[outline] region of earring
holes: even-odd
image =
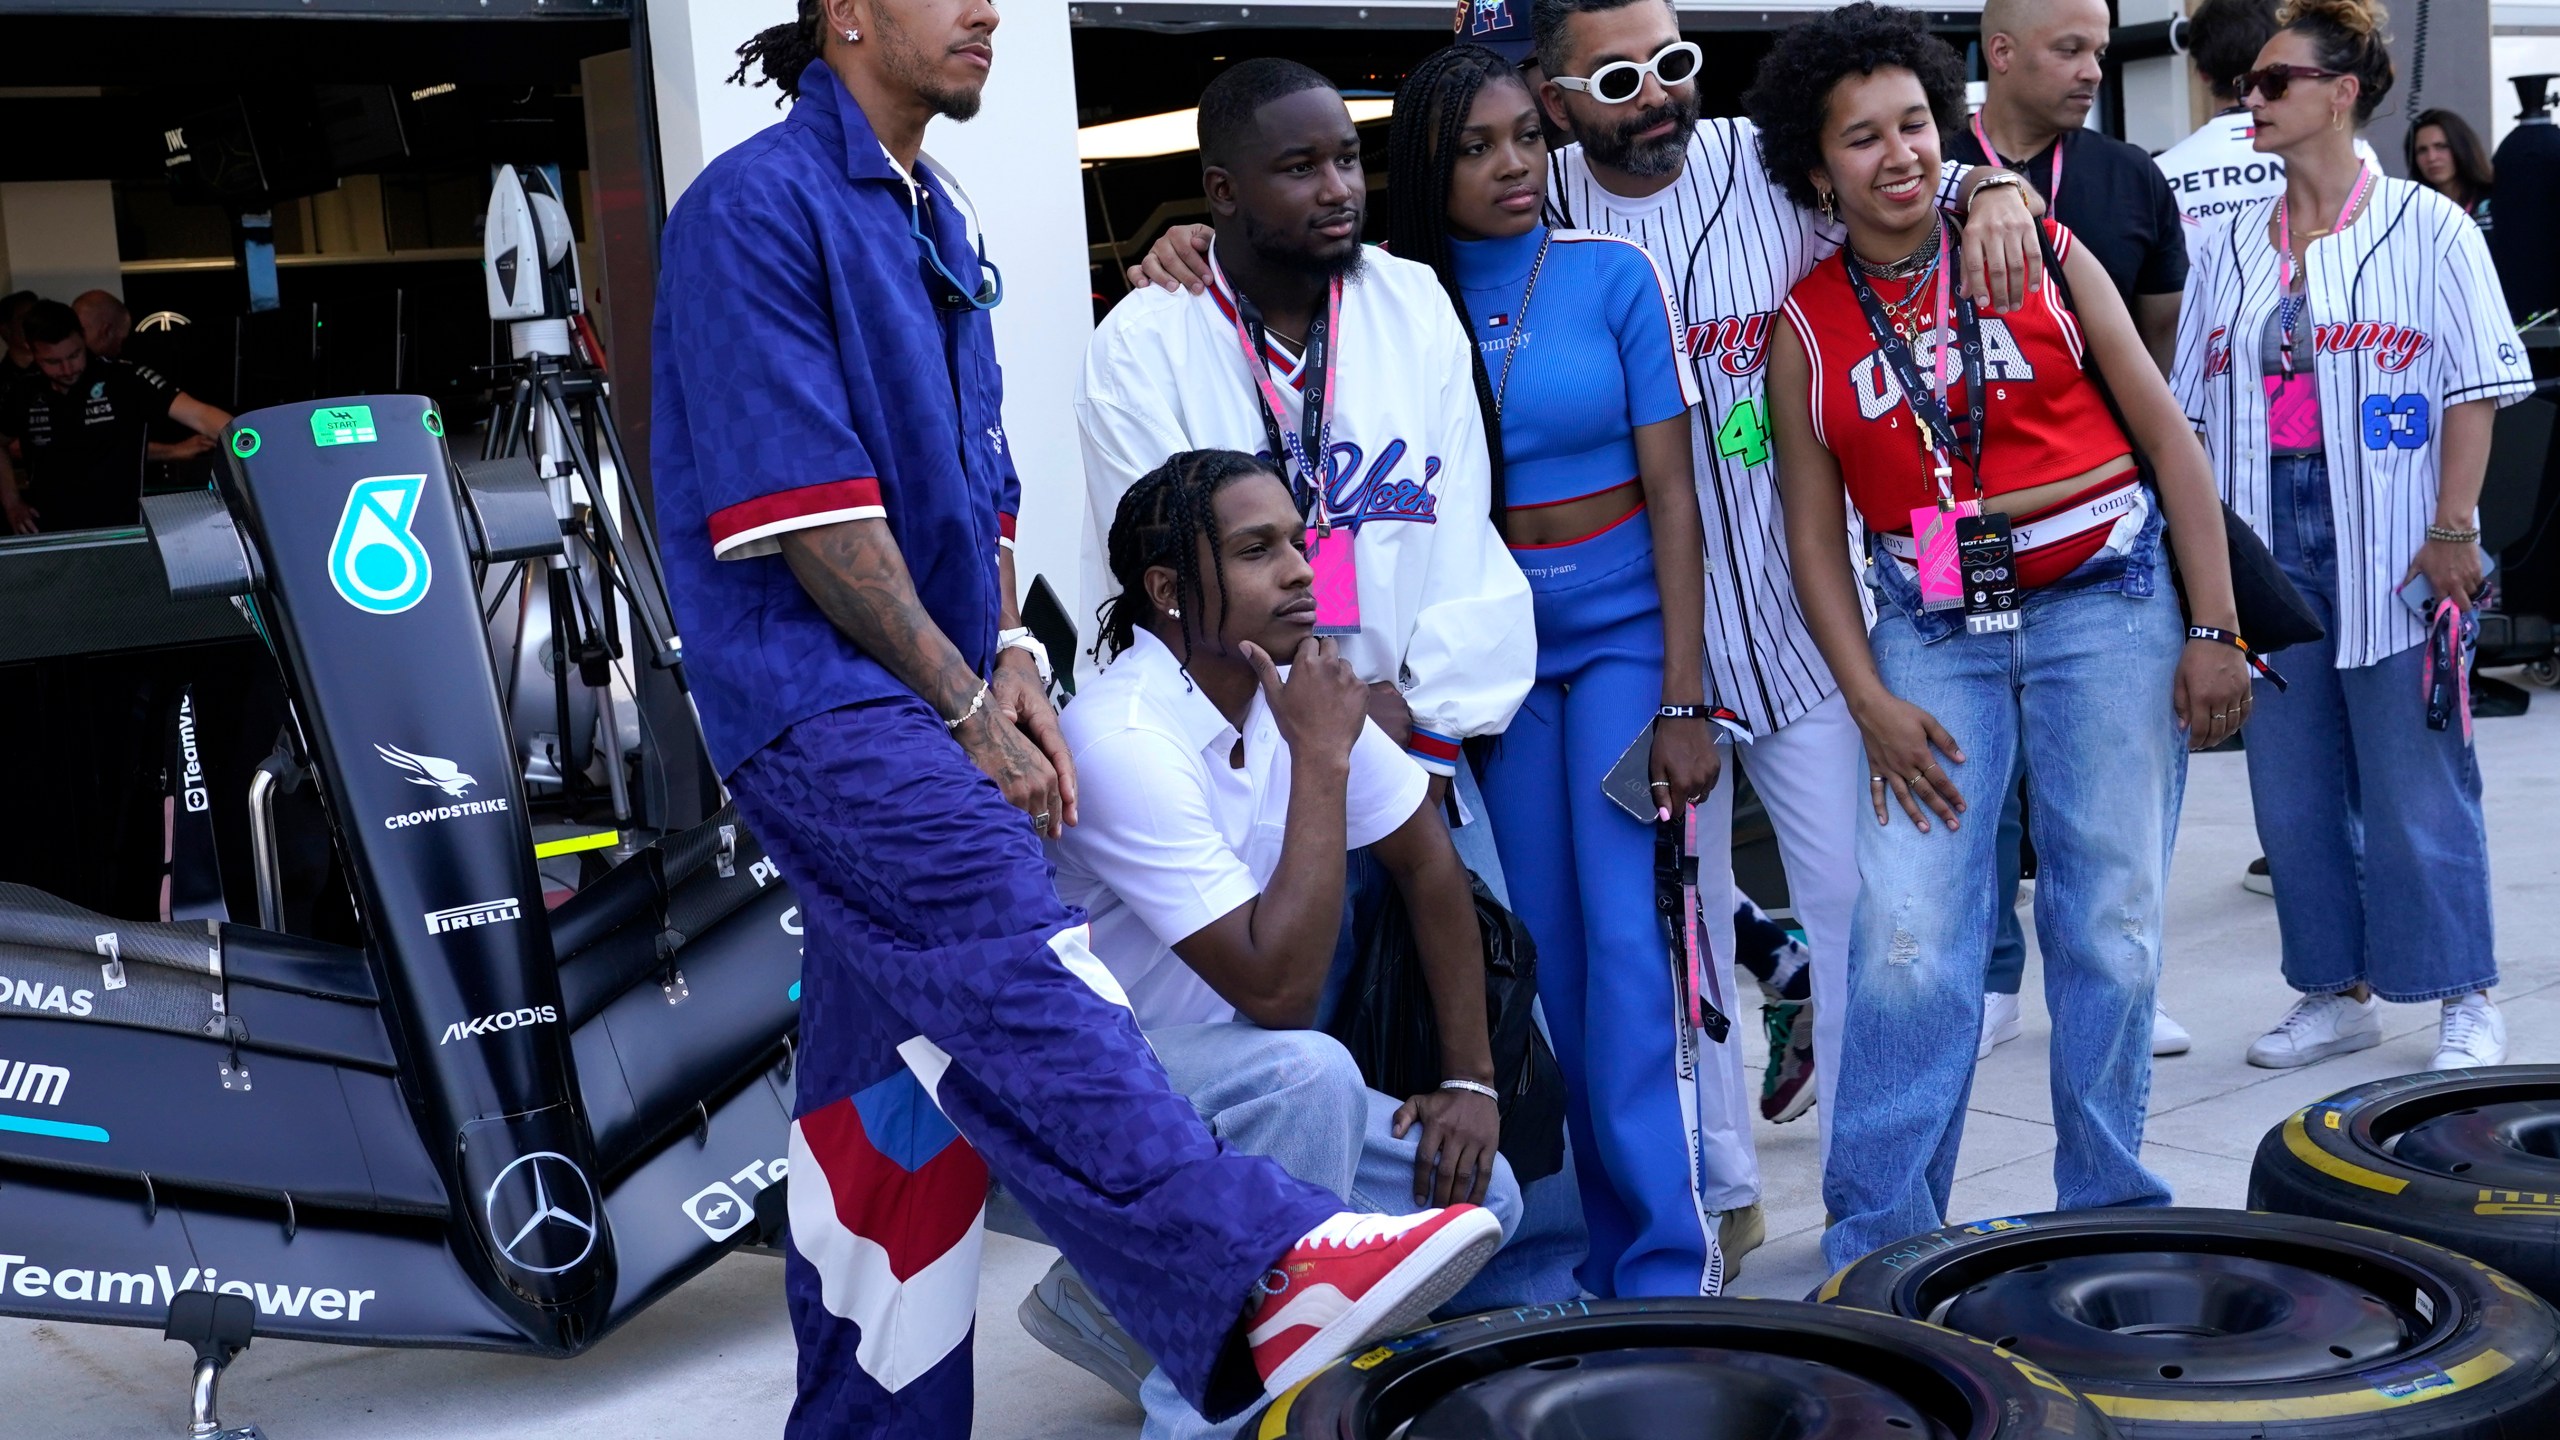
[[[1179,608],[1169,608],[1167,613],[1170,617],[1179,619],[1182,613]]]
[[[857,29],[849,28],[844,31],[844,39],[849,43],[858,43],[861,37]]]
[[[1821,191],[1820,196],[1820,208],[1826,222],[1836,222],[1836,201],[1834,191]]]

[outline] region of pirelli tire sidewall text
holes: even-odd
[[[1942,1398],[1960,1395],[1972,1419],[1952,1418],[1951,1430],[1969,1440],[2120,1440],[2122,1432],[2067,1385],[2021,1357],[1970,1336],[1894,1316],[1780,1300],[1703,1298],[1658,1300],[1592,1300],[1464,1317],[1380,1342],[1326,1367],[1276,1398],[1241,1431],[1244,1440],[1388,1440],[1417,1409],[1412,1386],[1435,1399],[1467,1381],[1551,1357],[1656,1345],[1766,1350],[1813,1359],[1858,1373],[1926,1374],[1928,1390]]]
[[[2114,1379],[2059,1377],[2107,1414],[2127,1440],[2509,1440],[2525,1436],[2560,1436],[2560,1314],[2512,1279],[2470,1258],[2404,1235],[2301,1217],[2237,1211],[2133,1208],[2031,1215],[1949,1227],[1912,1238],[1854,1262],[1814,1292],[1820,1302],[1906,1315],[1947,1282],[1939,1273],[1954,1265],[1979,1266],[1987,1249],[2066,1235],[2119,1232],[2127,1252],[2159,1248],[2170,1231],[2206,1232],[2240,1245],[2311,1246],[2349,1257],[2364,1255],[2422,1271],[2450,1297],[2454,1313],[2440,1314],[2431,1338],[2376,1367],[2308,1380],[2219,1384],[2130,1384]]]
[[[2247,1201],[2252,1208],[2363,1224],[2431,1241],[2498,1269],[2556,1305],[2560,1305],[2560,1166],[2554,1166],[2555,1182],[2543,1190],[2507,1189],[2401,1162],[2383,1144],[2419,1117],[2521,1098],[2535,1090],[2560,1089],[2560,1066],[2510,1066],[2394,1077],[2351,1088],[2285,1118],[2261,1140],[2254,1162]],[[2378,1142],[2374,1121],[2379,1117],[2393,1122]]]

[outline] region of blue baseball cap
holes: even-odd
[[[1530,0],[1457,0],[1453,28],[1459,42],[1483,45],[1516,65],[1533,59],[1534,44],[1529,18]]]

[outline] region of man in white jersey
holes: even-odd
[[[2180,207],[2191,257],[2204,235],[2253,201],[2280,195],[2286,185],[2282,159],[2253,149],[2255,126],[2237,91],[2238,77],[2254,65],[2258,54],[2278,28],[2275,17],[2278,0],[2203,0],[2188,23],[2187,46],[2197,73],[2214,98],[2218,111],[2191,135],[2155,157]],[[2379,173],[2383,167],[2362,137],[2356,141],[2359,155]]]
[[[1677,285],[1689,357],[1706,399],[1695,413],[1692,443],[1707,544],[1707,661],[1712,697],[1743,715],[1757,738],[1735,754],[1772,817],[1794,910],[1812,953],[1817,1105],[1828,1116],[1845,994],[1849,919],[1859,885],[1852,844],[1868,771],[1859,732],[1806,629],[1789,572],[1766,416],[1764,359],[1772,321],[1788,290],[1841,244],[1842,231],[1792,204],[1766,175],[1747,119],[1700,119],[1695,70],[1664,52],[1681,42],[1676,15],[1666,0],[1535,0],[1534,25],[1549,104],[1564,113],[1581,143],[1554,153],[1547,199],[1552,223],[1618,234],[1646,244]],[[1699,1075],[1708,1207],[1725,1212],[1728,1262],[1757,1242],[1760,1186],[1739,1044],[1717,1046]],[[1975,169],[1942,201],[1966,201],[1985,181],[1999,179],[1965,236],[1966,289],[2008,308],[2023,291],[2039,249],[2030,206],[2005,172]],[[1604,66],[1655,66],[1629,98],[1610,104]],[[1728,834],[1734,785],[1729,778],[1713,792],[1701,833]],[[1718,964],[1731,963],[1732,915],[1709,916]],[[1699,876],[1702,894],[1729,891],[1729,852],[1718,850],[1702,863],[1725,862],[1725,876]]]

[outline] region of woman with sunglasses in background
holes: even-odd
[[[2406,137],[2409,176],[2446,196],[2469,215],[2485,236],[2493,231],[2492,203],[2494,168],[2481,138],[2461,116],[2451,110],[2436,108],[2423,111],[2412,121]]]
[[[2240,89],[2255,121],[2255,148],[2284,161],[2285,193],[2252,203],[2197,253],[2182,320],[2175,387],[2186,414],[2203,432],[2226,500],[2261,536],[2329,633],[2287,654],[2288,692],[2261,685],[2246,754],[2258,828],[2275,887],[2285,979],[2304,997],[2247,1051],[2251,1064],[2283,1069],[2377,1044],[2382,1030],[2381,1002],[2442,1001],[2435,1068],[2497,1064],[2505,1054],[2504,1022],[2486,993],[2496,982],[2486,841],[2465,684],[2484,563],[2476,517],[2496,407],[2532,393],[2530,372],[2480,232],[2450,198],[2359,161],[2355,138],[2393,82],[2382,8],[2371,0],[2291,0]]]
[[[2189,746],[2211,746],[2240,728],[2249,698],[2220,515],[2203,458],[2105,268],[2060,225],[2047,227],[2059,268],[2022,306],[1995,314],[1950,291],[1955,239],[1932,203],[1942,133],[1963,117],[1961,62],[1917,12],[1858,3],[1833,10],[1781,36],[1746,98],[1771,178],[1847,223],[1847,246],[1792,289],[1771,349],[1769,390],[1793,575],[1809,626],[1866,742],[1870,823],[1860,823],[1845,1025],[1823,1199],[1833,1219],[1823,1250],[1835,1267],[1944,1221],[1976,1060],[1984,977],[1995,935],[1997,809],[2021,757],[2034,796],[2041,865],[2034,907],[2051,1013],[2058,1209],[2167,1204],[2169,1188],[2140,1162],[2169,856]],[[1870,632],[1845,545],[1846,498],[1868,528],[1877,617]],[[2163,538],[2175,548],[2195,624],[2182,620],[2164,565]]]
[[[1714,1224],[1697,1190],[1695,1095],[1680,1071],[1682,1036],[1655,908],[1652,824],[1707,796],[1720,769],[1702,686],[1703,549],[1689,450],[1694,384],[1677,351],[1678,321],[1664,281],[1644,249],[1626,240],[1543,225],[1546,148],[1539,113],[1516,68],[1489,48],[1458,44],[1421,61],[1398,94],[1390,138],[1389,230],[1392,253],[1432,265],[1478,348],[1474,378],[1493,462],[1493,513],[1532,589],[1537,624],[1538,681],[1492,750],[1482,780],[1512,904],[1538,941],[1540,996],[1568,1082],[1568,1113],[1591,1245],[1580,1279],[1602,1297],[1714,1294],[1722,1278]],[[1611,803],[1601,783],[1620,755],[1649,734],[1650,813],[1642,820]]]

